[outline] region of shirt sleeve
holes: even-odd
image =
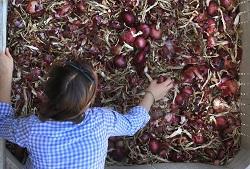
[[[111,109],[107,109],[103,108],[104,113],[103,116],[105,125],[107,128],[108,135],[109,137],[114,136],[133,136],[135,133],[146,125],[150,119],[150,117],[147,110],[141,106],[136,106],[129,110],[127,114],[124,115],[117,112]]]
[[[2,138],[19,145],[19,146],[23,147],[27,147],[29,126],[27,122],[29,121],[29,118],[15,118],[14,115],[14,111],[11,105],[7,103],[4,103],[0,102],[0,138]]]

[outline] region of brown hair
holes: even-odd
[[[97,77],[92,67],[87,64],[81,64],[77,62],[69,62],[64,65],[55,65],[50,72],[48,79],[45,85],[45,94],[47,98],[44,104],[42,105],[41,110],[38,115],[39,115],[40,120],[45,121],[49,120],[62,121],[71,121],[75,123],[80,123],[84,118],[84,112],[90,105],[93,101],[96,93],[97,85]]]

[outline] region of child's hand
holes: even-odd
[[[168,79],[161,83],[157,83],[157,80],[153,80],[150,84],[148,88],[145,90],[152,94],[156,102],[157,101],[161,99],[168,93],[171,88],[173,88],[173,82],[169,77]]]
[[[1,80],[5,80],[10,79],[12,78],[13,66],[13,59],[10,53],[9,54],[9,50],[7,47],[4,53],[3,51],[0,55],[0,74]]]

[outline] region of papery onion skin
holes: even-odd
[[[112,47],[111,49],[111,53],[116,56],[116,55],[120,55],[122,50],[122,46],[118,44],[118,45]]]
[[[43,5],[37,0],[31,0],[33,1],[29,1],[26,8],[27,12],[30,14],[39,16],[43,14],[44,12]]]

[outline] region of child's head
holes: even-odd
[[[48,120],[63,121],[71,121],[75,123],[80,123],[84,118],[84,112],[90,105],[94,100],[96,92],[97,86],[97,76],[92,67],[86,64],[82,64],[75,62],[70,62],[63,65],[58,65],[53,67],[49,74],[48,80],[45,86],[46,102],[41,109],[41,111],[39,114],[39,118],[44,121]]]

